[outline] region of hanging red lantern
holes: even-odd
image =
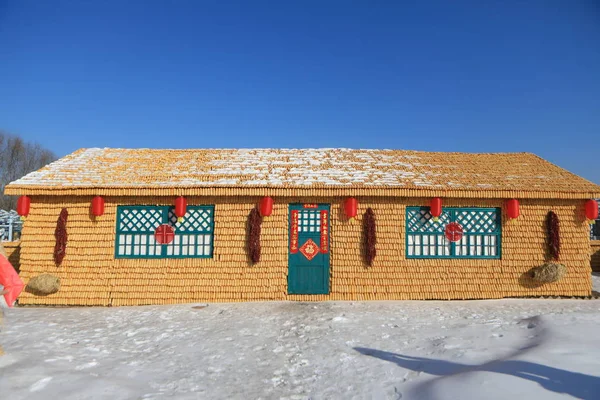
[[[185,197],[181,196],[180,196],[176,198],[175,203],[175,214],[178,220],[178,223],[182,221],[187,212],[187,201]]]
[[[442,213],[442,199],[438,197],[435,197],[431,199],[430,204],[430,214],[432,215],[433,219],[433,220],[437,222]]]
[[[273,204],[274,202],[272,198],[268,196],[264,196],[259,202],[259,212],[262,217],[267,217],[271,216],[273,209]]]
[[[21,196],[18,198],[17,205],[17,212],[22,218],[23,219],[28,216],[28,215],[30,211],[30,205],[31,201],[29,197],[27,196]]]
[[[585,214],[587,219],[590,224],[593,224],[596,219],[598,219],[599,213],[598,204],[596,200],[590,199],[585,202]]]
[[[357,215],[358,209],[358,203],[356,199],[352,197],[348,197],[344,202],[344,211],[346,215],[349,219],[352,222]]]
[[[506,201],[506,205],[507,215],[509,219],[513,219],[518,218],[520,214],[519,201],[516,199],[510,199]]]
[[[91,212],[93,216],[98,217],[103,215],[104,213],[104,201],[103,197],[99,196],[95,196],[92,200],[91,205]]]

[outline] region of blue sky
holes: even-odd
[[[226,147],[319,147],[394,148],[439,151],[492,152],[530,151],[600,184],[600,4],[596,0],[462,1],[185,1],[129,1],[0,0],[0,128],[40,143],[62,156],[80,147],[144,147],[167,148]]]

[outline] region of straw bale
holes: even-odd
[[[42,274],[31,278],[25,288],[26,291],[34,295],[39,296],[44,296],[56,293],[60,290],[60,278],[54,275],[48,274]]]
[[[566,267],[562,264],[557,263],[553,262],[548,262],[538,267],[534,268],[530,271],[530,275],[533,280],[540,283],[551,283],[556,282],[562,279],[567,272]]]

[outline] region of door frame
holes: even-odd
[[[331,281],[330,277],[331,259],[331,204],[327,203],[288,203],[288,241],[287,254],[288,258],[287,273],[287,295],[321,295],[330,293]],[[295,210],[301,211],[307,209],[316,209],[319,211],[327,210],[327,216],[326,220],[327,224],[327,235],[326,239],[328,248],[326,253],[322,253],[324,258],[323,273],[323,277],[326,282],[325,290],[319,291],[314,291],[310,293],[299,293],[290,280],[292,275],[290,274],[291,268],[298,268],[299,266],[293,267],[291,262],[292,260],[291,256],[296,253],[291,253],[292,229],[292,211]],[[297,243],[298,249],[301,245],[301,243]],[[318,246],[322,246],[320,242]]]

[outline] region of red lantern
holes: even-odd
[[[30,205],[31,201],[29,197],[27,196],[22,196],[18,198],[17,205],[17,212],[20,216],[24,218],[28,216],[30,209]]]
[[[358,203],[356,199],[352,197],[348,197],[344,202],[344,211],[346,215],[350,220],[352,222],[357,215]]]
[[[585,206],[585,214],[587,219],[589,223],[593,223],[597,218],[598,220],[599,213],[598,204],[596,200],[591,199],[586,201]]]
[[[92,199],[91,206],[91,212],[93,216],[98,217],[103,215],[104,213],[104,199],[100,196],[96,196]]]
[[[185,197],[181,196],[179,196],[175,201],[175,214],[178,218],[178,222],[182,221],[187,212],[187,201]]]
[[[434,221],[438,221],[438,220],[442,213],[442,199],[438,197],[436,197],[431,199],[430,204],[430,213],[432,216]]]
[[[264,196],[260,201],[259,204],[259,212],[262,217],[267,217],[271,216],[273,209],[273,204],[274,202],[272,198],[268,196]]]
[[[509,219],[513,219],[518,218],[520,214],[519,201],[515,199],[509,199],[511,200],[507,200],[506,205],[507,215]]]

